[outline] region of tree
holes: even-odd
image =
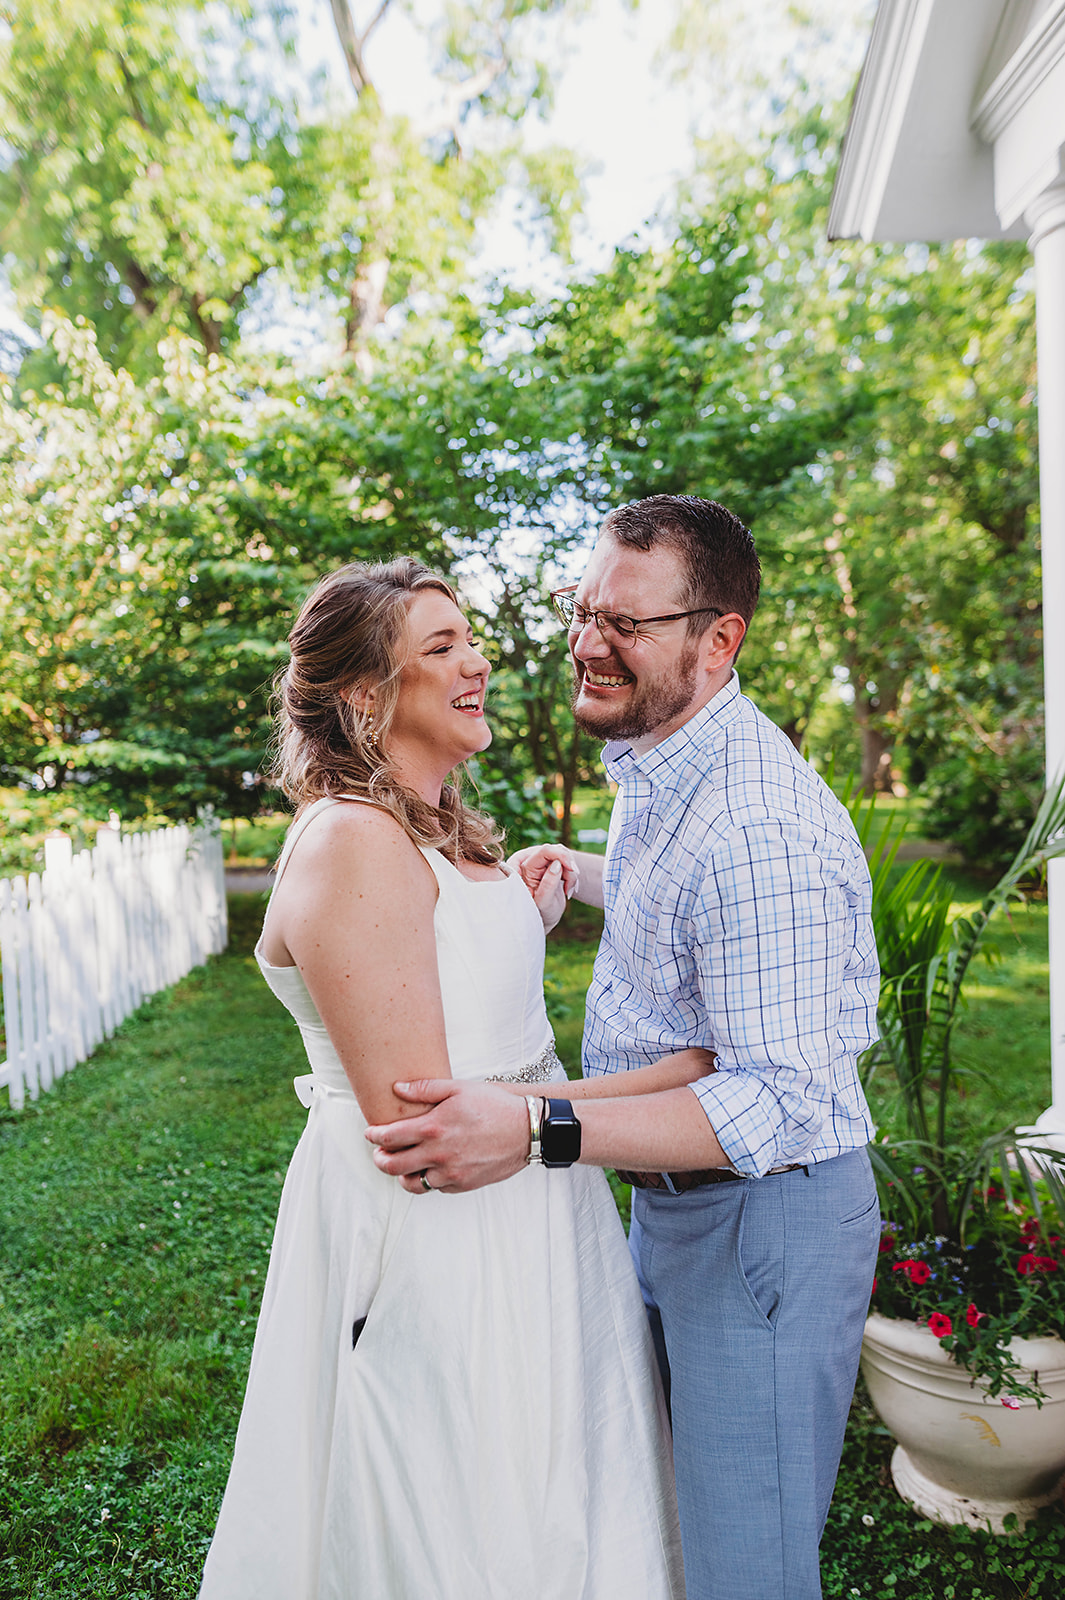
[[[849,362],[860,364],[876,403],[868,425],[823,464],[822,486],[833,531],[823,545],[836,570],[846,620],[841,643],[865,744],[865,786],[889,786],[892,756],[904,756],[914,781],[963,748],[979,767],[983,751],[1000,757],[996,780],[1006,776],[1007,754],[1017,779],[1016,827],[1022,830],[1042,785],[1028,758],[1040,733],[1033,703],[1040,693],[1033,307],[1023,252],[1016,247],[961,245],[924,251],[872,252],[853,247],[837,329]],[[997,848],[1007,855],[1020,838],[1002,838]]]
[[[116,364],[152,365],[155,345],[173,328],[193,334],[208,354],[219,352],[234,333],[236,312],[262,274],[279,260],[285,216],[273,199],[273,174],[262,156],[263,128],[244,108],[215,96],[205,81],[208,63],[193,31],[202,27],[207,0],[189,0],[180,7],[157,0],[43,0],[33,7],[5,5],[1,14],[11,33],[0,46],[0,93],[7,157],[0,167],[0,234],[22,308],[31,318],[45,304],[94,319],[103,352]]]
[[[539,395],[538,411],[548,427],[560,421],[556,448],[570,464],[570,485],[593,525],[615,503],[657,493],[697,494],[724,501],[756,528],[767,575],[762,608],[744,654],[744,675],[760,702],[799,744],[838,660],[828,616],[839,597],[837,577],[793,538],[795,518],[820,497],[812,471],[823,453],[844,443],[869,405],[866,387],[815,346],[803,348],[786,368],[778,353],[793,331],[759,340],[760,273],[778,248],[763,187],[750,184],[748,154],[738,180],[716,182],[712,198],[690,196],[680,210],[669,244],[619,250],[607,272],[572,286],[561,300],[526,314],[532,349],[511,359],[512,379]]]
[[[294,93],[274,88],[290,40],[291,10],[282,0],[233,0],[42,0],[40,7],[0,7],[11,36],[0,42],[0,95],[8,159],[0,165],[0,236],[22,309],[32,323],[44,304],[93,320],[104,356],[140,375],[156,370],[156,344],[172,329],[195,336],[207,355],[235,351],[240,317],[270,275],[341,312],[344,349],[367,370],[370,340],[389,309],[414,292],[452,288],[468,266],[477,224],[505,181],[519,176],[515,140],[488,139],[473,147],[462,134],[475,109],[481,122],[507,125],[547,89],[543,68],[522,53],[530,15],[561,12],[567,0],[484,0],[450,9],[438,52],[443,96],[440,115],[418,129],[383,108],[366,67],[365,46],[393,5],[385,0],[359,33],[348,0],[334,0],[357,103],[308,115]],[[571,165],[550,152],[523,162],[526,185],[539,196],[541,215],[560,218],[577,193]]]
[[[136,817],[147,808],[182,817],[209,801],[228,814],[249,813],[261,803],[258,774],[269,739],[268,681],[282,660],[294,606],[325,567],[358,556],[374,560],[391,553],[388,536],[371,512],[364,516],[343,462],[337,461],[328,427],[296,395],[261,396],[253,407],[232,367],[216,360],[203,365],[188,340],[163,344],[163,374],[142,386],[101,359],[91,330],[51,317],[45,325],[64,383],[41,398],[27,393],[16,407],[9,392],[0,412],[0,550],[6,579],[0,602],[0,635],[8,665],[0,705],[5,778],[52,788],[75,783],[86,801]],[[424,550],[408,535],[407,548]]]
[[[330,440],[329,457],[348,478],[353,497],[386,549],[419,552],[458,583],[493,663],[492,708],[493,748],[477,763],[488,782],[507,782],[515,791],[534,778],[557,793],[567,836],[574,785],[592,766],[597,746],[577,732],[568,711],[569,685],[564,636],[547,602],[547,590],[564,580],[566,559],[586,538],[586,527],[574,503],[572,462],[558,444],[572,429],[563,395],[549,416],[540,391],[516,381],[509,368],[486,360],[482,348],[494,335],[470,309],[462,325],[392,351],[391,364],[366,382],[356,371],[336,376],[325,394],[309,396],[307,411]]]
[[[380,0],[360,28],[351,0],[329,0],[358,108],[342,125],[341,140],[354,134],[363,146],[368,180],[351,198],[359,210],[346,237],[358,238],[345,278],[345,348],[365,373],[370,367],[368,343],[389,307],[408,292],[412,275],[423,283],[438,283],[471,250],[474,224],[517,165],[523,166],[526,185],[557,240],[565,236],[564,213],[573,203],[577,189],[572,167],[558,150],[534,159],[521,157],[518,141],[501,134],[501,125],[512,124],[549,92],[549,71],[535,52],[532,25],[541,16],[557,17],[567,9],[567,0],[473,0],[449,6],[434,38],[439,97],[416,128],[385,112],[367,62],[367,45],[390,11],[400,10],[395,0]],[[321,143],[323,173],[332,169],[333,183],[323,185],[326,206],[344,208],[345,171],[328,137]],[[497,125],[494,140],[471,142],[468,133],[475,121]]]

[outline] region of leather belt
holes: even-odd
[[[745,1175],[721,1168],[667,1173],[617,1170],[617,1176],[621,1181],[640,1189],[661,1190],[679,1194],[701,1186],[734,1181],[749,1181]],[[805,1164],[790,1164],[771,1169],[766,1175],[771,1175],[806,1169]]]

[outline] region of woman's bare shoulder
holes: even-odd
[[[317,861],[334,868],[340,860],[347,866],[358,867],[374,876],[382,870],[394,871],[401,863],[432,875],[423,855],[397,818],[383,807],[355,800],[343,801],[330,806],[311,822],[294,846],[293,857],[300,856],[307,867]]]

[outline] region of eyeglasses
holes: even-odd
[[[638,629],[650,623],[675,621],[701,614],[709,614],[716,617],[725,615],[715,608],[705,607],[682,613],[675,613],[639,619],[604,611],[590,611],[574,599],[575,584],[553,592],[550,597],[554,610],[568,630],[583,628],[589,620],[594,620],[596,627],[603,637],[614,640],[621,649],[631,647],[636,641]]]

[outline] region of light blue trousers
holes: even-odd
[[[646,1298],[660,1313],[669,1370],[676,1472],[688,1600],[820,1600],[818,1549],[837,1474],[878,1247],[879,1214],[868,1156],[864,1148],[795,1172],[705,1187],[676,1196],[663,1191],[634,1191],[631,1243]]]

